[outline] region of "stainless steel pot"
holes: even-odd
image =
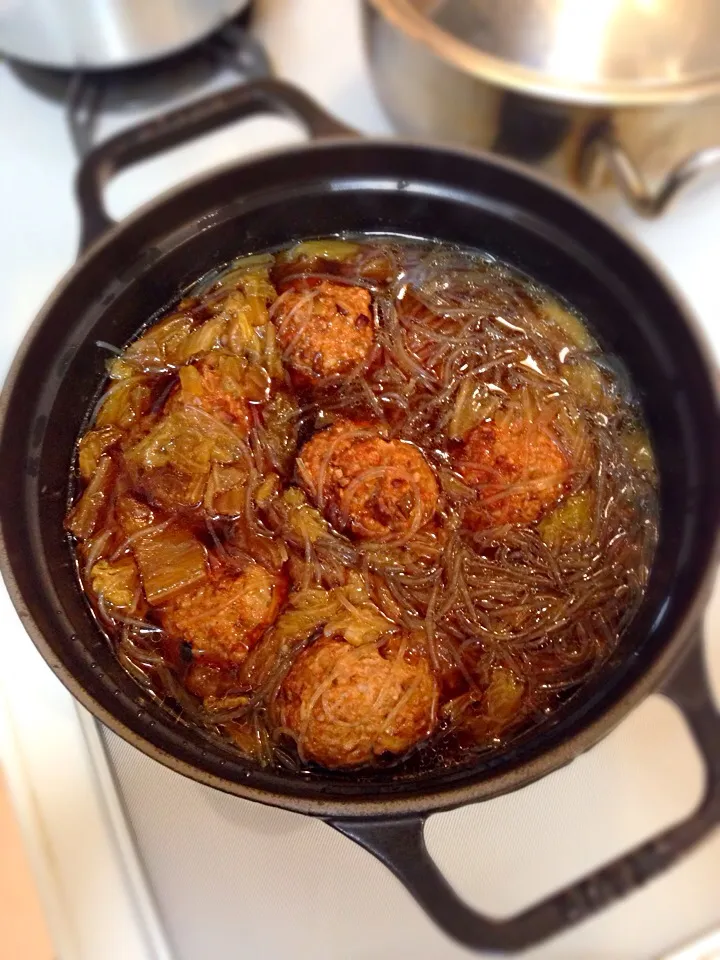
[[[131,66],[173,53],[203,38],[246,7],[250,0],[0,0],[0,53],[42,67],[98,69]]]
[[[414,136],[461,142],[522,160],[588,192],[615,186],[638,212],[651,217],[662,213],[681,187],[710,167],[720,166],[720,6],[714,0],[443,0],[365,0],[365,30],[370,62],[379,94],[397,128]]]

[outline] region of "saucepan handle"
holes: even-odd
[[[720,715],[714,707],[703,660],[702,644],[698,642],[662,691],[676,703],[686,718],[707,765],[707,783],[705,795],[699,809],[687,819],[512,918],[496,920],[481,915],[461,900],[448,883],[430,856],[424,841],[425,817],[365,820],[333,820],[331,825],[372,853],[394,873],[427,913],[445,932],[468,947],[479,950],[507,953],[528,948],[592,915],[651,880],[694,848],[720,823]]]
[[[608,123],[603,122],[591,129],[582,146],[579,161],[579,174],[582,182],[588,184],[594,180],[600,167],[604,166],[609,170],[615,183],[631,207],[642,216],[652,218],[660,216],[675,199],[678,193],[691,181],[712,168],[720,167],[720,145],[702,149],[688,156],[669,171],[656,186],[651,186],[639,167],[622,144]]]
[[[126,130],[97,146],[83,159],[76,181],[77,194],[82,217],[81,251],[115,224],[104,206],[103,195],[105,186],[114,174],[125,168],[232,122],[252,115],[266,113],[286,116],[300,121],[312,138],[356,135],[354,131],[331,116],[299,89],[280,80],[266,79],[236,86],[202,98]]]

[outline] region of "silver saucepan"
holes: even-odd
[[[587,192],[615,187],[641,215],[659,216],[683,186],[710,167],[720,166],[720,5],[714,0],[455,0],[365,0],[365,31],[370,63],[379,94],[397,128],[410,135],[468,144],[521,160]]]
[[[37,66],[62,69],[103,69],[133,66],[173,54],[204,38],[247,7],[249,0],[0,0],[0,53]]]

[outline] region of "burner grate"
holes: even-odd
[[[272,69],[265,50],[250,32],[251,10],[248,10],[190,49],[155,62],[121,70],[70,72],[44,69],[17,63],[11,64],[15,75],[25,84],[42,96],[58,101],[65,106],[70,136],[78,158],[84,157],[94,145],[106,137],[105,126],[114,134],[125,125],[123,116],[128,115],[128,122],[137,122],[138,117],[147,118],[169,107],[184,103],[221,86],[224,82],[251,81],[272,76]]]

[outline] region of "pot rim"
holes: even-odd
[[[720,93],[720,70],[685,82],[653,82],[641,86],[627,81],[606,81],[595,83],[562,79],[488,53],[452,35],[421,14],[410,0],[365,0],[385,21],[443,61],[478,80],[523,94],[580,106],[613,108],[626,107],[661,107],[679,104],[690,104]]]
[[[117,735],[153,759],[191,779],[239,797],[296,812],[336,820],[364,818],[394,818],[432,814],[499,796],[547,775],[595,745],[650,693],[655,692],[681,659],[701,617],[712,586],[716,563],[720,556],[720,529],[716,531],[710,556],[674,636],[646,670],[636,678],[611,707],[558,744],[511,769],[491,775],[477,783],[462,783],[428,788],[428,793],[346,800],[323,795],[321,789],[315,797],[297,796],[257,787],[215,775],[177,757],[147,739],[109,711],[77,681],[70,669],[58,658],[37,625],[15,577],[5,542],[3,515],[10,505],[0,505],[0,571],[23,626],[51,669],[80,704]],[[65,291],[101,250],[114,243],[128,228],[163,206],[174,203],[187,191],[228,172],[278,156],[332,149],[346,150],[393,147],[457,155],[507,169],[550,190],[583,211],[640,256],[657,277],[680,309],[690,334],[712,370],[711,354],[704,334],[684,298],[661,264],[627,233],[585,205],[568,189],[514,161],[462,147],[393,138],[334,138],[265,151],[239,161],[233,161],[197,175],[151,199],[106,232],[86,250],[56,286],[27,331],[9,369],[0,397],[0,447],[8,426],[7,416],[10,398],[32,341]],[[716,405],[720,408],[720,384],[713,378]]]

